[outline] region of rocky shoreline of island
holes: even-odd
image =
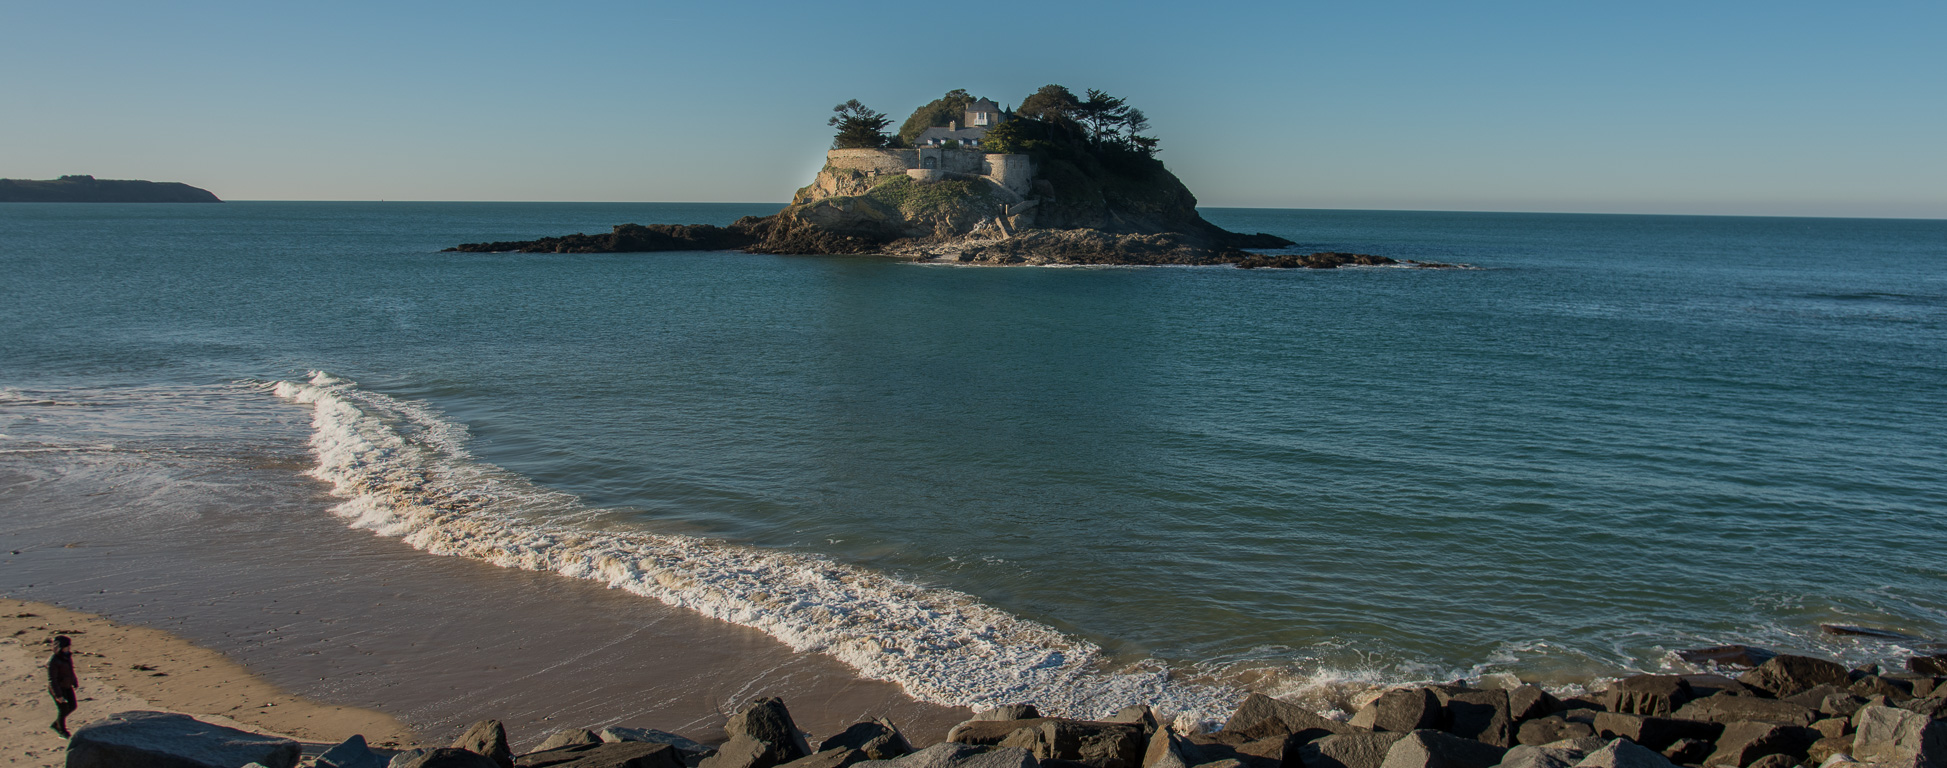
[[[378,750],[359,736],[309,752],[292,740],[227,728],[166,712],[121,712],[82,726],[69,744],[66,764],[110,767],[162,764],[180,754],[220,754],[223,760],[167,764],[333,768],[1254,768],[1869,768],[1941,768],[1947,760],[1947,655],[1913,657],[1904,669],[1850,668],[1833,661],[1736,645],[1679,652],[1684,661],[1711,673],[1629,675],[1590,695],[1559,696],[1535,684],[1488,685],[1486,681],[1401,686],[1377,691],[1341,720],[1259,693],[1249,694],[1218,729],[1173,721],[1142,703],[1096,719],[1046,717],[1030,702],[981,711],[952,729],[943,742],[919,747],[887,719],[867,720],[815,741],[796,725],[785,702],[773,696],[751,700],[730,715],[721,733],[692,738],[660,730],[622,727],[561,728],[518,754],[500,721],[479,720],[447,746]]]

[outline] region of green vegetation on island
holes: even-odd
[[[0,202],[39,202],[136,203],[162,202],[171,203],[213,203],[222,201],[209,191],[178,182],[157,182],[137,180],[101,180],[88,175],[69,175],[50,180],[0,179]]]

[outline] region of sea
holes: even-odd
[[[404,708],[413,722],[449,726],[490,701],[538,722],[635,703],[629,713],[699,724],[778,684],[828,703],[862,697],[949,724],[957,708],[1032,701],[1049,713],[1092,718],[1141,701],[1183,721],[1216,722],[1249,690],[1335,710],[1378,686],[1427,681],[1537,682],[1569,693],[1633,671],[1697,670],[1674,652],[1731,642],[1892,667],[1947,640],[1947,221],[1204,208],[1218,226],[1291,238],[1299,252],[1334,250],[1467,265],[1467,269],[1242,270],[1226,267],[957,267],[863,257],[677,253],[580,255],[442,252],[453,244],[594,232],[622,223],[726,223],[777,204],[230,202],[218,205],[9,204],[0,218],[0,592],[169,628],[233,653],[274,679],[328,699]]]

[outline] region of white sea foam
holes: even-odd
[[[466,451],[466,431],[423,405],[360,389],[352,382],[316,372],[307,382],[277,382],[269,387],[278,397],[314,408],[311,446],[319,462],[312,474],[330,484],[343,502],[332,509],[352,526],[399,538],[429,553],[470,557],[498,565],[589,579],[767,633],[799,651],[829,654],[871,678],[896,682],[917,699],[978,708],[1026,701],[1056,715],[1095,717],[1132,703],[1147,703],[1187,724],[1220,720],[1242,695],[1230,686],[1184,681],[1158,661],[1115,665],[1096,645],[989,606],[961,592],[911,584],[877,572],[815,556],[689,537],[602,528],[590,523],[591,510],[570,495],[538,488],[515,473],[475,460]]]

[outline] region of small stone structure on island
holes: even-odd
[[[1012,205],[1024,203],[1033,188],[1035,169],[1031,156],[1023,154],[991,154],[978,150],[941,147],[919,147],[903,149],[835,149],[827,151],[827,163],[812,185],[800,190],[793,204],[829,196],[858,194],[874,185],[880,176],[903,174],[918,182],[934,182],[951,179],[988,182],[995,186],[988,191]],[[848,181],[863,181],[863,189],[854,190]]]

